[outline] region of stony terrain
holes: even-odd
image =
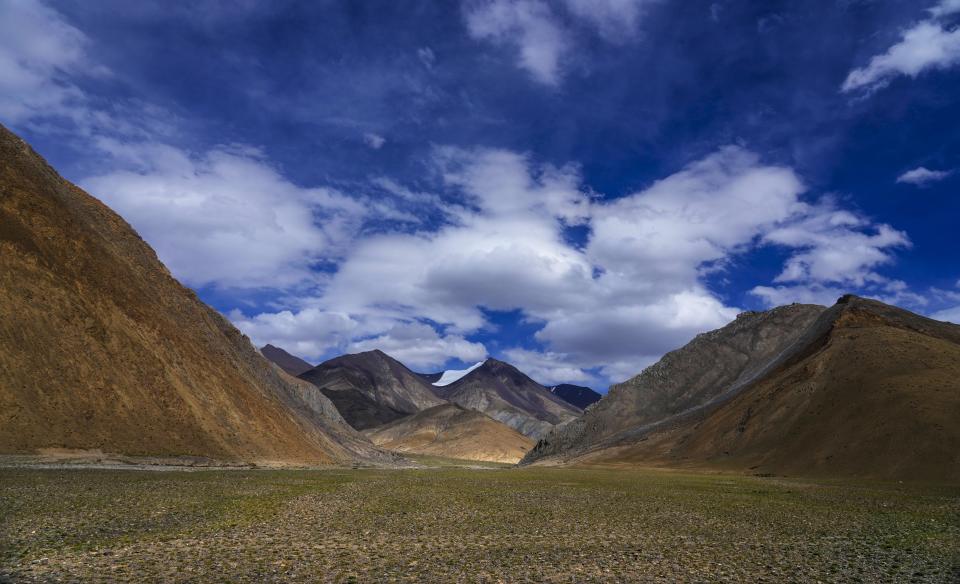
[[[435,469],[420,470],[242,471],[163,472],[84,470],[0,470],[0,582],[375,582],[379,581],[548,582],[956,582],[960,573],[960,488],[903,484],[836,482],[630,470],[617,472],[577,469]]]
[[[531,438],[538,439],[543,436],[555,426],[575,419],[582,414],[582,410],[568,403],[508,363],[489,358],[479,367],[450,385],[436,388],[438,395],[465,408],[480,411]]]
[[[373,443],[391,451],[448,457],[466,460],[511,463],[517,463],[534,444],[531,439],[482,413],[452,404],[442,404],[397,421],[363,432]]]
[[[131,455],[207,457],[211,459],[318,464],[376,458],[383,454],[346,425],[329,401],[313,387],[286,376],[260,355],[245,336],[171,276],[154,252],[120,216],[83,191],[63,179],[23,141],[0,125],[0,453],[32,453],[45,448],[92,450]]]

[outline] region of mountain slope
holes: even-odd
[[[331,400],[350,425],[359,430],[372,428],[446,402],[435,394],[421,377],[393,358],[378,350],[344,355],[325,362],[298,376],[315,385]]]
[[[684,347],[667,354],[658,362],[626,382],[612,386],[606,396],[598,402],[582,417],[545,437],[526,457],[525,463],[558,454],[568,456],[596,446],[621,433],[628,432],[704,404],[722,394],[735,389],[754,377],[769,361],[788,348],[825,309],[815,305],[790,305],[763,312],[749,312],[739,315],[735,321],[720,329],[699,335]]]
[[[562,384],[548,388],[552,393],[577,408],[584,409],[601,399],[602,395],[588,387],[569,384]]]
[[[261,354],[289,374],[295,377],[313,368],[313,365],[289,353],[283,349],[269,344],[260,349]]]
[[[470,460],[511,463],[516,463],[534,445],[532,440],[509,427],[477,411],[469,410],[453,404],[443,404],[365,432],[374,444],[390,450],[406,453],[412,453]]]
[[[685,414],[671,418],[577,457],[582,462],[613,464],[658,464],[718,467],[755,472],[960,482],[960,378],[960,326],[934,321],[879,302],[848,296],[821,314],[787,350],[772,359],[754,379],[738,391]]]
[[[465,408],[480,411],[529,437],[537,439],[545,435],[553,426],[574,420],[583,412],[569,404],[509,364],[493,359],[488,359],[483,364],[452,384],[436,388],[437,394]]]
[[[326,463],[387,458],[347,426],[318,391],[286,377],[265,360],[240,332],[171,276],[148,245],[115,212],[62,178],[21,140],[0,125],[0,453],[31,453],[43,448],[96,449],[119,454],[168,456],[187,455],[226,460]]]

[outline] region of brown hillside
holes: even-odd
[[[94,449],[133,455],[189,455],[228,460],[328,463],[384,456],[333,414],[329,402],[311,387],[286,377],[266,361],[240,332],[171,276],[148,245],[120,217],[96,199],[63,179],[21,140],[0,125],[0,453],[28,453],[44,448]]]
[[[567,457],[593,448],[643,427],[708,403],[720,396],[736,390],[755,378],[771,361],[790,347],[825,310],[823,306],[795,304],[761,312],[746,312],[724,327],[699,335],[686,345],[667,354],[659,361],[628,381],[612,386],[608,394],[592,406],[581,418],[557,428],[540,440],[524,461],[529,462],[553,456]]]
[[[533,441],[509,427],[479,412],[465,409],[454,404],[443,404],[364,433],[378,446],[399,452],[421,454],[468,460],[515,463],[533,446]]]
[[[717,467],[763,473],[865,477],[960,482],[960,326],[935,321],[874,301],[847,296],[823,314],[789,351],[774,361],[763,376],[738,393],[699,411],[667,421],[614,444],[579,457],[580,462],[612,464],[656,464]]]

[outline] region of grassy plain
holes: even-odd
[[[153,471],[77,469],[0,469],[0,582],[94,581],[113,582],[313,582],[317,581],[614,582],[960,582],[960,491],[957,487],[772,478],[634,470],[463,468],[446,466],[419,470],[307,470]]]

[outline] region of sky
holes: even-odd
[[[260,345],[271,343],[316,363],[343,353],[379,348],[421,372],[457,368],[490,356],[509,361],[542,383],[577,383],[605,391],[703,332],[721,327],[740,313],[798,301],[831,305],[844,292],[873,297],[942,320],[960,321],[960,0],[769,0],[687,0],[239,1],[0,0],[0,122],[21,135],[62,174],[111,206],[149,242],[173,274]]]

